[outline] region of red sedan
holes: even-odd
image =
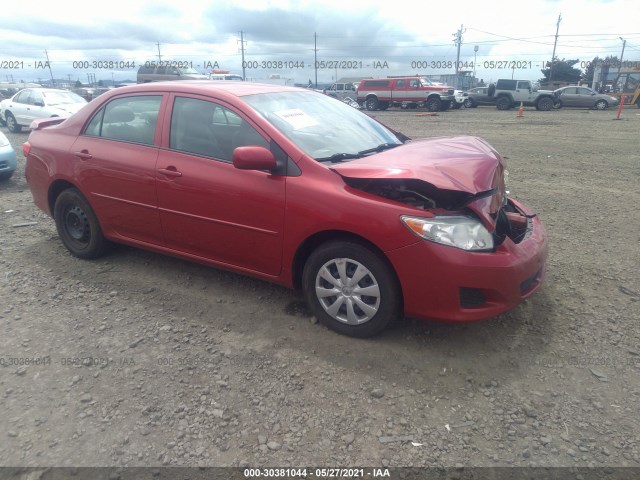
[[[72,254],[85,260],[102,255],[113,241],[169,254],[302,289],[315,315],[328,327],[348,335],[363,337],[377,334],[403,313],[409,316],[459,322],[485,319],[513,308],[539,288],[544,277],[547,246],[545,230],[537,215],[506,195],[503,158],[483,140],[472,136],[411,141],[352,107],[316,92],[280,86],[235,82],[190,81],[146,84],[117,89],[102,95],[69,119],[35,120],[25,149],[27,179],[36,205],[54,218],[61,240]]]

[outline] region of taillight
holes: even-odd
[[[25,158],[28,156],[31,148],[31,145],[27,142],[26,141],[23,145],[23,154]]]

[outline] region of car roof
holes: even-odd
[[[311,91],[307,89],[270,84],[265,84],[250,82],[222,82],[214,80],[182,80],[179,81],[152,82],[141,84],[117,88],[107,93],[110,95],[119,95],[124,93],[165,92],[200,94],[205,95],[215,93],[219,94],[222,93],[237,97],[265,93]]]

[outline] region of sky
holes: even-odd
[[[143,63],[160,60],[182,62],[203,73],[215,68],[243,74],[241,31],[244,39],[245,72],[246,78],[258,81],[276,76],[290,83],[317,82],[332,83],[336,78],[424,74],[453,74],[457,55],[454,34],[461,29],[460,70],[476,70],[476,77],[488,82],[503,78],[537,80],[542,77],[540,70],[552,56],[558,18],[561,14],[556,51],[556,58],[580,60],[575,67],[584,68],[595,56],[620,55],[626,39],[624,60],[640,62],[640,27],[637,20],[637,0],[565,0],[474,2],[398,2],[375,0],[270,1],[170,0],[112,0],[95,4],[85,0],[28,1],[3,3],[0,33],[0,81],[36,81],[53,77],[86,83],[91,79],[122,81],[135,80],[137,68]]]

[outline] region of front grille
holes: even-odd
[[[486,298],[484,293],[482,289],[462,287],[459,290],[460,299],[460,303],[461,307],[466,308],[475,308],[483,306],[486,302]]]

